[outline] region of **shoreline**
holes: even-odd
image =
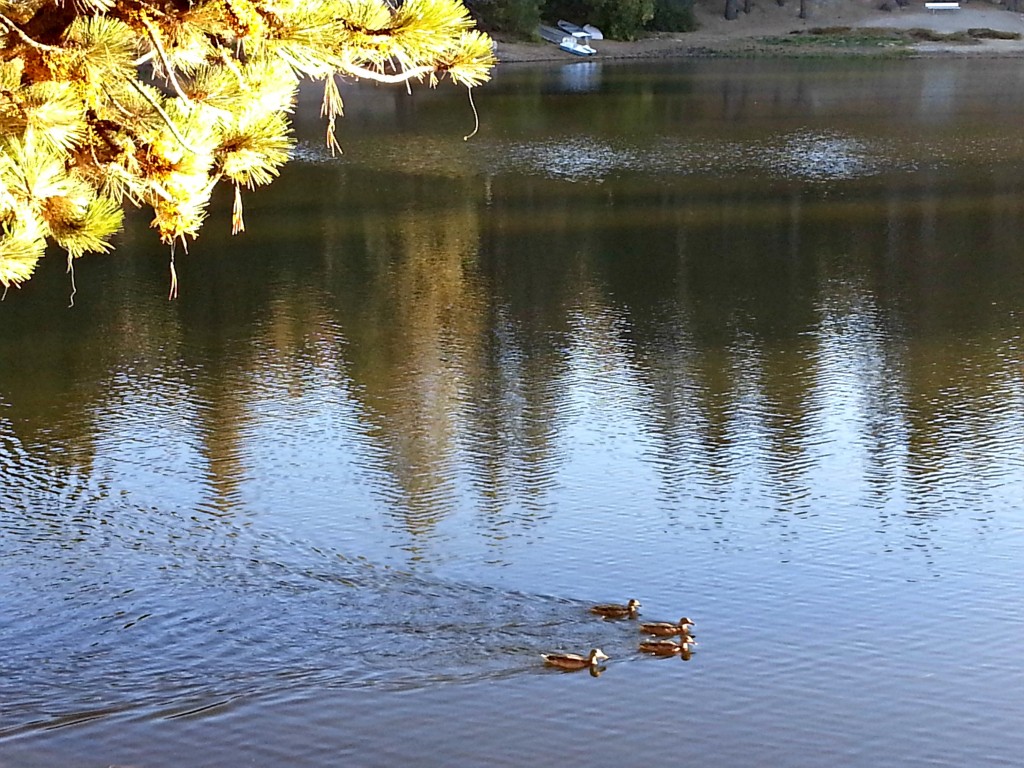
[[[879,9],[879,0],[814,0],[808,20],[798,18],[799,0],[790,0],[782,7],[774,0],[758,0],[749,14],[741,12],[735,21],[724,20],[724,0],[696,0],[693,10],[700,28],[688,33],[652,33],[636,41],[601,40],[594,43],[599,52],[590,58],[573,55],[548,42],[496,42],[498,65],[525,63],[678,58],[907,57],[1024,58],[1024,14],[1014,13],[985,0],[961,4],[959,10],[931,11],[924,9],[923,0],[915,0],[915,4],[887,11]],[[972,39],[968,41],[896,39],[912,30],[924,30],[935,35],[968,35],[968,30],[989,30],[1020,35],[1018,39]],[[849,32],[880,36],[893,34],[893,42],[875,40],[872,44],[838,44],[814,34],[814,30],[848,28]]]

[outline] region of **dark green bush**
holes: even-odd
[[[655,0],[593,0],[595,23],[610,38],[621,40],[629,40],[636,39],[655,16]]]
[[[670,32],[688,32],[696,30],[698,26],[693,9],[693,0],[655,0],[655,8],[654,17],[650,24],[650,28],[657,31]]]
[[[970,37],[978,39],[1018,40],[1021,39],[1021,34],[1016,32],[1001,30],[997,30],[989,28],[970,28],[966,31]]]
[[[532,38],[541,19],[540,0],[471,0],[465,4],[481,28],[489,33],[504,37],[527,39]]]

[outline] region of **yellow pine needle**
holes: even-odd
[[[175,267],[174,244],[172,241],[170,249],[169,272],[170,270],[170,285],[168,299],[169,301],[174,300],[178,297],[178,281]]]
[[[232,236],[245,231],[243,217],[243,210],[240,186],[237,182],[234,186],[235,190],[233,207],[232,212]]]
[[[475,136],[479,129],[479,117],[473,99],[472,88],[467,85],[467,91],[469,102],[473,112],[475,122],[473,131],[469,134],[463,137],[464,141],[467,141],[474,136]]]

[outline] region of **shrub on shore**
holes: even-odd
[[[481,28],[494,35],[518,39],[529,39],[535,36],[537,27],[541,20],[541,9],[539,0],[471,0],[466,4]]]
[[[534,37],[536,29],[542,18],[553,20],[561,19],[597,25],[610,39],[635,40],[648,30],[671,32],[691,31],[697,28],[693,7],[694,0],[469,0],[466,4],[482,29],[502,37],[528,39]]]
[[[666,32],[686,32],[695,31],[698,27],[693,8],[693,0],[656,0],[654,17],[650,24],[650,30]]]

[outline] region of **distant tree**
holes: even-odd
[[[408,0],[394,7],[384,0],[0,0],[0,287],[17,286],[29,277],[50,242],[67,252],[68,263],[86,253],[109,251],[127,203],[153,209],[152,224],[165,244],[197,237],[214,187],[221,182],[234,186],[233,232],[243,230],[241,190],[270,183],[287,159],[292,143],[289,121],[300,77],[322,82],[327,144],[335,149],[334,125],[343,105],[335,75],[392,83],[416,80],[435,85],[442,75],[469,87],[485,81],[494,62],[491,39],[476,30],[460,0]]]

